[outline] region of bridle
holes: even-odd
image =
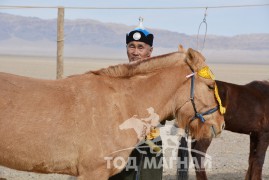
[[[194,99],[194,85],[195,77],[194,73],[191,77],[191,85],[190,98],[194,111],[195,115],[194,116],[190,121],[190,123],[196,119],[198,119],[196,118],[200,119],[200,121],[204,123],[205,121],[204,117],[203,116],[211,114],[215,112],[219,109],[219,108],[218,104],[216,107],[209,110],[205,112],[201,113],[200,113],[197,111]],[[193,69],[192,72],[194,72]]]
[[[211,114],[219,110],[222,115],[225,114],[226,110],[226,109],[222,104],[218,91],[217,85],[215,82],[214,94],[218,104],[216,107],[209,110],[205,112],[201,113],[200,113],[197,111],[194,99],[194,87],[195,75],[194,71],[188,63],[187,63],[189,66],[192,72],[193,73],[185,77],[187,77],[187,78],[191,77],[191,85],[190,96],[190,100],[192,104],[194,111],[194,116],[190,119],[189,123],[185,128],[185,133],[188,135],[190,125],[195,119],[199,119],[203,124],[205,121],[205,120],[203,116]],[[214,80],[215,78],[208,66],[204,66],[204,67],[200,69],[197,73],[200,76],[207,79],[212,79]],[[212,132],[216,137],[216,131],[214,126],[212,125],[211,128]]]

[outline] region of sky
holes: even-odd
[[[240,34],[263,33],[269,33],[269,0],[184,0],[113,0],[115,1],[107,0],[40,0],[0,0],[0,6],[54,6],[77,7],[96,7],[100,8],[109,7],[129,7],[127,8],[141,7],[145,8],[152,7],[201,7],[203,8],[183,9],[114,9],[65,9],[65,19],[94,19],[102,22],[117,23],[135,26],[138,25],[138,20],[139,16],[144,17],[144,26],[147,28],[154,28],[161,29],[192,35],[197,35],[199,26],[204,19],[205,9],[204,7],[208,7],[206,19],[207,25],[207,34],[232,36]],[[0,12],[18,15],[36,17],[44,19],[52,19],[57,18],[57,9],[52,8],[26,9],[10,8],[6,9],[0,8]],[[267,6],[255,7],[212,8],[210,7],[223,6],[252,5],[267,4]],[[202,24],[199,34],[205,34],[205,25]]]

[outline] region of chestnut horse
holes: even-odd
[[[127,162],[128,157],[138,140],[136,133],[133,129],[122,130],[118,127],[126,120],[133,116],[142,117],[147,117],[147,108],[152,107],[160,118],[160,122],[169,117],[174,117],[186,122],[194,115],[193,108],[190,98],[191,80],[185,76],[206,66],[205,59],[199,52],[190,49],[186,52],[176,52],[132,63],[113,66],[103,69],[69,77],[61,80],[43,80],[25,77],[0,72],[0,165],[19,170],[44,173],[58,173],[76,176],[81,180],[105,180],[122,170],[114,163],[108,162],[108,158],[112,161],[120,157],[123,163]],[[214,96],[214,91],[209,91],[208,87],[216,82],[198,76],[193,82],[196,86],[194,90],[195,104],[198,112],[202,113],[216,107],[217,103]],[[221,133],[224,119],[218,110],[211,114],[204,116],[206,123],[196,122],[192,124],[193,133],[196,138],[211,137],[211,128],[215,130],[217,134]]]
[[[219,94],[222,100],[223,104],[226,108],[226,113],[224,116],[226,126],[225,129],[234,132],[250,135],[250,142],[249,165],[248,170],[245,177],[246,180],[262,180],[262,169],[266,153],[269,143],[269,81],[254,81],[248,84],[244,85],[238,85],[220,81],[216,81],[217,85],[219,89]],[[191,155],[197,159],[194,163],[199,163],[195,166],[196,168],[196,178],[199,180],[206,180],[207,178],[205,169],[200,168],[198,167],[202,167],[203,154],[192,151]],[[206,152],[211,142],[211,139],[202,139],[192,143],[192,150],[196,150],[199,152]]]

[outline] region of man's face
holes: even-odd
[[[151,56],[151,55],[153,48],[149,45],[143,42],[135,41],[133,41],[127,44],[127,53],[129,61],[130,62],[131,62],[143,59]]]

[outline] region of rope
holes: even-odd
[[[204,48],[205,42],[206,41],[207,29],[207,24],[206,19],[207,13],[206,13],[208,8],[206,7],[205,13],[204,14],[204,18],[202,22],[200,24],[198,29],[197,38],[197,50],[199,50],[199,37],[200,29],[203,23],[204,25],[205,23],[205,32],[203,41],[203,45],[201,49],[201,52]]]
[[[74,9],[81,9],[102,10],[125,10],[123,9],[132,10],[166,10],[189,9],[196,9],[215,8],[235,8],[254,7],[269,6],[269,4],[251,4],[247,5],[235,5],[217,6],[205,6],[207,7],[202,6],[198,6],[190,7],[192,6],[180,7],[82,7],[76,6],[78,7],[66,6],[4,6],[0,6],[0,9],[13,9],[32,8],[36,8],[53,9],[57,8]]]

